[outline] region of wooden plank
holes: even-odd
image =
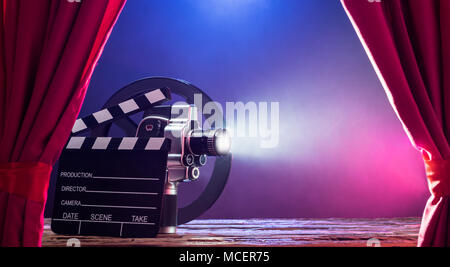
[[[185,225],[180,226],[176,235],[161,235],[153,239],[129,239],[98,237],[74,237],[80,239],[81,246],[172,246],[291,246],[295,247],[310,246],[366,246],[369,239],[376,238],[383,247],[402,246],[412,247],[416,245],[421,218],[398,218],[395,219],[279,219],[227,220],[197,220]],[[67,240],[73,237],[57,235],[50,231],[50,221],[47,219],[43,238],[43,246],[66,246]]]

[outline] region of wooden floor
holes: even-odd
[[[398,219],[285,219],[225,220],[197,220],[180,227],[176,235],[161,235],[153,239],[128,239],[97,237],[77,237],[80,241],[81,246],[331,246],[335,247],[346,246],[366,246],[370,238],[383,247],[402,246],[416,246],[420,222],[420,218],[400,218]],[[47,219],[43,239],[43,246],[67,246],[67,240],[74,237],[55,235],[51,230]]]

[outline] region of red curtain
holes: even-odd
[[[69,135],[81,106],[94,68],[112,28],[126,0],[1,0],[0,10],[0,246],[40,246],[43,227],[43,213],[51,168],[58,157]]]
[[[432,195],[426,205],[419,237],[419,246],[450,246],[450,220],[449,216],[450,202],[450,149],[449,145],[450,135],[450,1],[446,0],[341,0],[369,56],[393,106],[402,122],[406,131],[415,147],[423,153],[430,189]]]

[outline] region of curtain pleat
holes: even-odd
[[[80,110],[92,73],[112,29],[125,3],[125,0],[102,0],[74,2],[59,0],[1,0],[0,31],[0,160],[1,167],[0,179],[12,179],[18,181],[26,181],[23,173],[38,172],[32,163],[43,163],[44,173],[37,177],[39,183],[48,183],[50,168],[57,160]],[[0,188],[0,246],[38,246],[41,242],[43,226],[43,212],[45,204],[45,197],[37,200],[22,192],[33,192],[26,187],[34,183],[17,184],[4,182],[3,185],[15,184],[7,188]],[[26,172],[18,172],[13,169],[16,162],[24,163]]]
[[[402,123],[406,132],[414,146],[423,153],[427,169],[430,191],[432,195],[426,204],[419,236],[418,246],[450,246],[450,222],[449,218],[450,184],[450,148],[449,144],[450,122],[450,0],[393,0],[378,2],[371,2],[364,0],[341,0],[346,11],[372,63],[393,107]]]

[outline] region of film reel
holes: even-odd
[[[175,79],[160,77],[153,77],[136,81],[124,87],[114,94],[105,104],[103,109],[114,106],[128,99],[137,97],[157,88],[170,88],[170,92],[183,98],[189,104],[194,104],[194,94],[201,94],[203,99],[203,105],[209,102],[214,103],[212,99],[207,94],[197,87],[185,81]],[[197,218],[210,208],[211,208],[221,195],[227,183],[231,168],[232,158],[231,154],[216,159],[212,174],[206,187],[199,197],[190,204],[184,207],[178,209],[178,225],[186,223]],[[130,117],[126,116],[121,119],[104,124],[96,128],[91,131],[91,137],[97,137],[108,136],[111,128],[112,124],[116,124],[124,132],[126,136],[134,136],[138,126]],[[144,110],[144,117],[149,114],[151,108]],[[222,109],[217,108],[214,110],[218,111]],[[218,115],[224,117],[222,113]]]

